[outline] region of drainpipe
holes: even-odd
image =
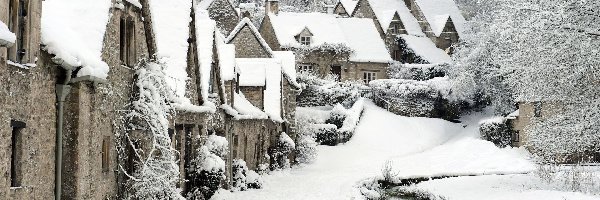
[[[55,150],[55,200],[61,200],[62,182],[62,164],[63,160],[62,158],[63,150],[62,139],[63,135],[64,113],[64,103],[68,94],[70,93],[71,86],[67,85],[71,80],[73,70],[67,70],[65,82],[62,84],[56,84],[57,111],[56,137]]]

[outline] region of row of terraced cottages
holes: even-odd
[[[165,64],[169,86],[175,93],[172,102],[178,112],[168,121],[173,145],[179,152],[178,160],[182,180],[179,186],[186,193],[186,171],[197,150],[212,133],[228,139],[230,152],[226,159],[228,178],[233,159],[244,159],[252,170],[263,164],[270,164],[279,159],[268,155],[282,131],[295,138],[295,96],[299,86],[295,79],[295,57],[292,52],[272,50],[261,37],[257,29],[246,19],[231,27],[229,36],[222,35],[203,3],[186,0],[152,1],[120,0],[91,1],[75,0],[0,0],[0,115],[0,169],[4,174],[0,180],[0,199],[107,199],[124,198],[127,192],[124,187],[129,175],[136,170],[136,158],[128,148],[118,148],[124,143],[119,123],[136,93],[136,71],[144,61],[156,59]],[[144,140],[127,143],[144,146]],[[143,134],[131,130],[130,135]]]

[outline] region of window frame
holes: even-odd
[[[7,59],[15,63],[21,63],[28,62],[25,60],[27,52],[26,48],[28,40],[27,36],[28,28],[27,29],[28,23],[28,10],[29,2],[24,0],[9,0],[9,6],[8,15],[9,13],[8,26],[9,30],[14,33],[16,37],[15,44],[7,49]]]
[[[378,73],[373,71],[363,71],[363,81],[365,84],[369,84],[369,82],[377,79],[377,77]]]
[[[102,150],[101,155],[102,155],[101,159],[102,172],[108,172],[110,168],[110,136],[104,136],[102,143]]]
[[[299,36],[299,42],[301,45],[305,45],[307,46],[311,45],[312,41],[312,36]]]
[[[315,72],[315,68],[314,65],[305,63],[300,63],[302,64],[298,64],[298,71],[302,73],[313,73]]]
[[[22,165],[23,143],[23,131],[26,127],[26,124],[24,122],[13,120],[11,120],[11,145],[10,170],[10,187],[14,188],[15,187],[22,187]]]
[[[533,102],[533,116],[536,117],[542,117],[543,113],[542,112],[543,107],[543,103],[538,101],[539,102]]]

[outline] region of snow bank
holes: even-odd
[[[16,39],[16,35],[10,31],[6,24],[5,23],[0,21],[0,46],[8,47],[12,46],[15,42]]]
[[[557,191],[558,187],[556,183],[548,183],[532,174],[520,174],[516,175],[491,175],[483,176],[461,177],[441,179],[423,182],[409,188],[427,191],[434,194],[443,196],[449,199],[472,200],[479,200],[483,199],[490,200],[501,200],[516,199],[539,200],[598,200],[599,196],[586,195],[581,193]]]
[[[185,0],[151,0],[149,3],[153,21],[153,29],[156,37],[157,53],[161,61],[167,64],[166,72],[168,76],[172,78],[168,82],[170,86],[180,98],[184,96],[186,87],[186,80],[189,79],[186,71],[187,67],[187,56],[189,32],[189,24],[191,20],[190,16],[191,8],[191,1]],[[138,0],[126,0],[132,2],[139,4]]]
[[[437,48],[435,44],[429,38],[425,37],[421,37],[409,35],[401,35],[400,38],[404,40],[408,48],[412,49],[415,54],[426,60],[430,63],[451,63],[452,61],[451,57],[447,54],[441,49]]]
[[[62,67],[83,67],[76,76],[91,76],[106,79],[109,71],[109,66],[101,58],[102,54],[103,42],[107,25],[110,17],[109,12],[111,5],[111,1],[93,1],[71,0],[48,0],[42,2],[44,12],[42,12],[41,35],[42,44],[45,45],[44,50],[55,56],[52,60],[64,66]]]
[[[534,163],[526,159],[529,155],[526,149],[510,148],[500,149],[490,142],[481,140],[476,138],[460,138],[421,153],[405,157],[392,159],[393,165],[393,171],[398,173],[397,179],[445,176],[459,176],[501,174],[511,174],[532,172],[536,169]]]
[[[451,18],[459,35],[462,35],[465,29],[465,25],[466,21],[454,0],[415,0],[415,2],[421,9],[426,19],[429,23],[433,31],[436,36],[440,36],[446,23],[449,18]]]

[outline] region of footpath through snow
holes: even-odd
[[[393,160],[394,168],[403,176],[423,175],[427,176],[453,174],[481,174],[526,172],[534,169],[533,165],[519,151],[508,149],[498,149],[491,143],[474,138],[472,133],[478,129],[471,125],[463,129],[463,124],[457,124],[438,119],[422,118],[413,118],[398,116],[367,102],[365,108],[363,116],[354,136],[348,143],[333,147],[327,146],[319,146],[319,155],[313,164],[287,170],[274,172],[264,177],[264,189],[230,193],[224,190],[215,195],[212,199],[285,199],[289,200],[324,199],[350,199],[361,196],[356,186],[359,181],[381,175],[381,168],[387,160]]]

